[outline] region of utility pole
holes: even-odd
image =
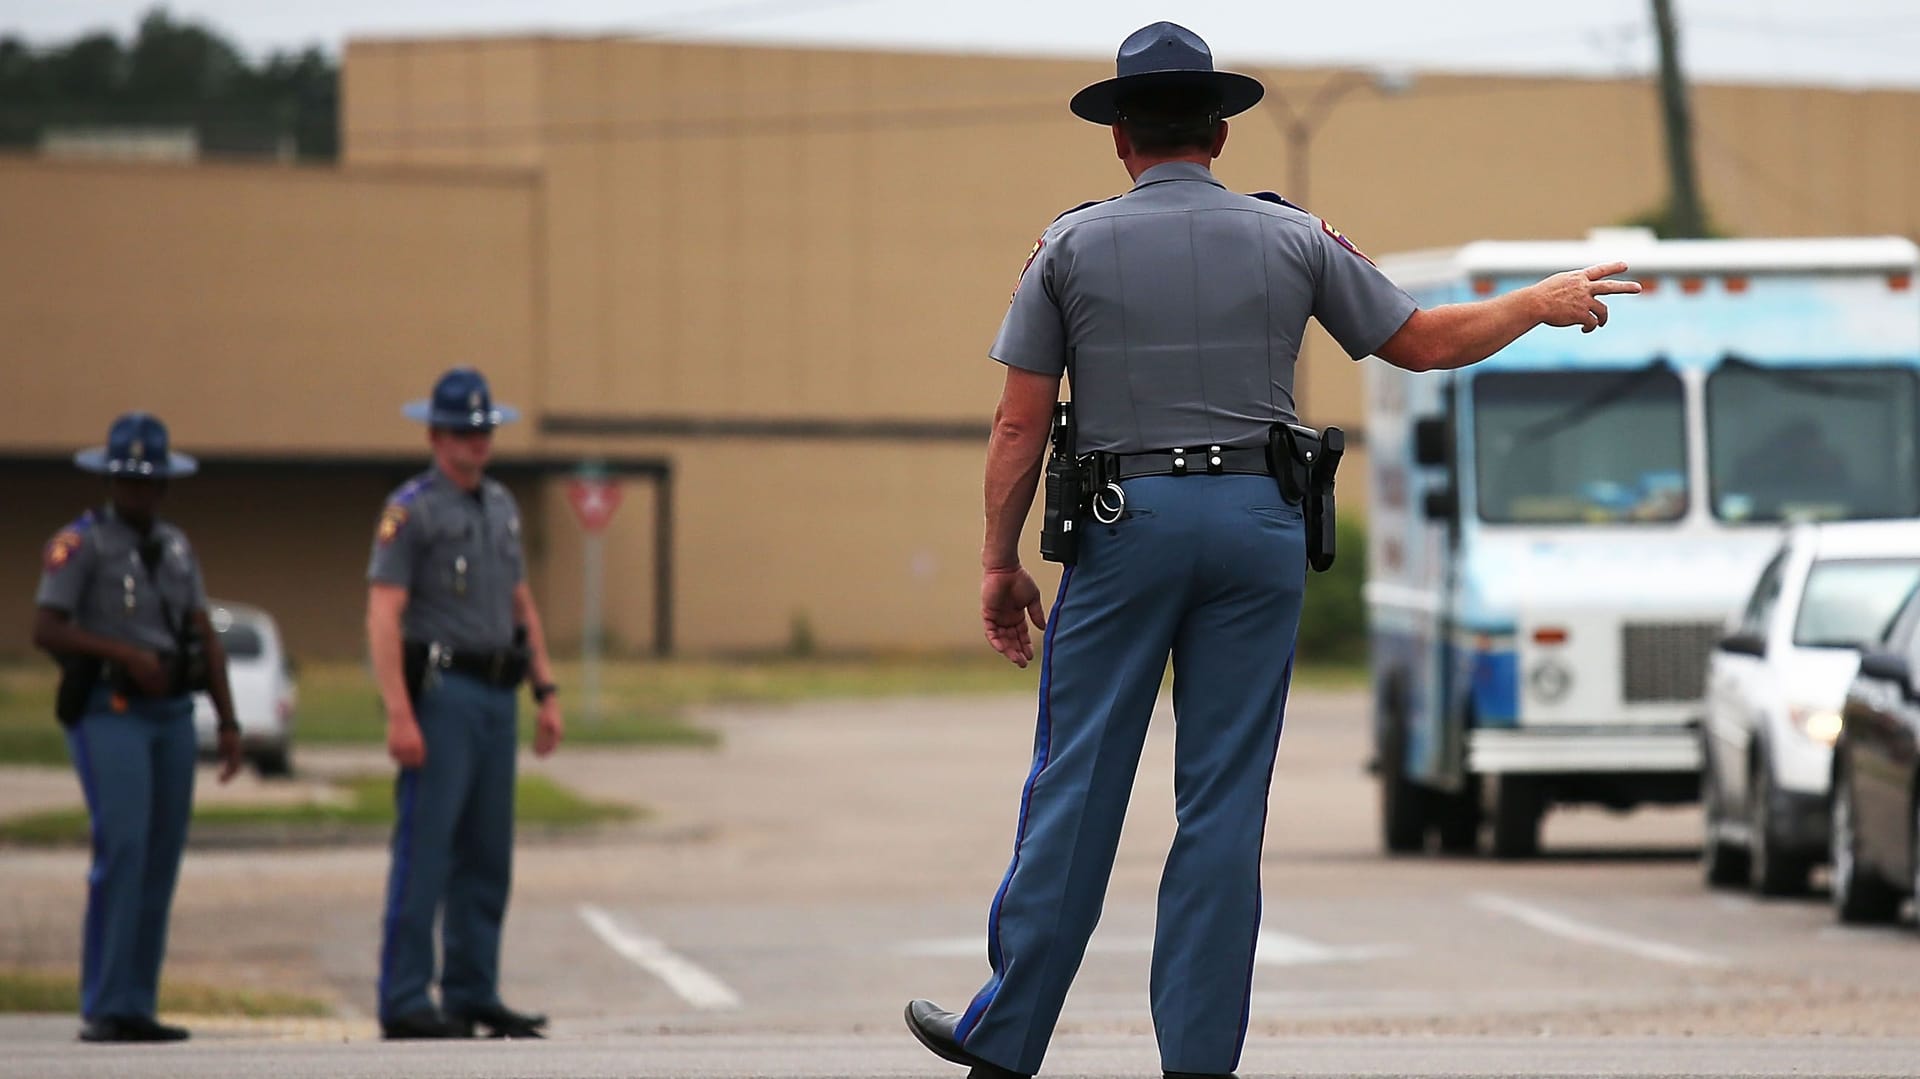
[[[1659,47],[1660,68],[1659,77],[1670,178],[1669,221],[1675,238],[1699,238],[1705,235],[1705,223],[1695,170],[1690,113],[1686,86],[1679,55],[1678,31],[1673,9],[1673,0],[1651,0]]]

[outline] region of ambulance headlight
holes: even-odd
[[[1533,696],[1542,703],[1552,704],[1564,699],[1570,691],[1573,683],[1573,675],[1570,669],[1558,660],[1548,659],[1536,663],[1528,674],[1528,685]]]

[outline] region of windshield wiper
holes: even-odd
[[[1805,368],[1791,368],[1762,365],[1730,353],[1722,363],[1721,370],[1733,369],[1745,373],[1757,374],[1766,378],[1821,397],[1879,400],[1888,396],[1885,386],[1865,386]]]
[[[1614,380],[1561,412],[1524,427],[1513,433],[1507,448],[1508,452],[1580,423],[1606,408],[1626,398],[1657,373],[1671,373],[1671,368],[1665,357],[1657,357],[1645,366],[1620,373]]]

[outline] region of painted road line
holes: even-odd
[[[1496,893],[1477,893],[1469,901],[1480,909],[1516,920],[1539,931],[1574,941],[1615,950],[1659,962],[1682,966],[1715,967],[1728,965],[1726,960],[1710,954],[1576,920],[1555,912]]]
[[[659,940],[635,932],[623,926],[602,908],[588,904],[578,906],[580,918],[611,950],[658,978],[688,1003],[698,1009],[735,1009],[743,1003],[734,991],[708,971],[670,949]]]
[[[1340,948],[1327,945],[1289,934],[1261,931],[1257,942],[1256,961],[1260,965],[1295,966],[1361,961],[1404,952],[1401,947],[1388,945]],[[988,955],[983,937],[969,936],[904,942],[894,949],[896,955],[921,958],[953,958],[982,959]],[[1096,937],[1089,942],[1087,954],[1151,954],[1154,938],[1146,936]]]

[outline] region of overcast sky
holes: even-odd
[[[1223,66],[1277,62],[1361,64],[1407,69],[1615,74],[1648,72],[1653,57],[1647,0],[1345,0],[1151,0],[746,0],[319,0],[171,0],[172,12],[211,21],[254,52],[317,43],[334,50],[348,36],[530,31],[637,34],[674,38],[1111,57],[1119,40],[1137,26],[1172,15],[1208,39]],[[1689,73],[1700,80],[1920,86],[1920,0],[1677,0]],[[152,0],[0,0],[0,30],[45,43],[98,27],[128,30]]]

